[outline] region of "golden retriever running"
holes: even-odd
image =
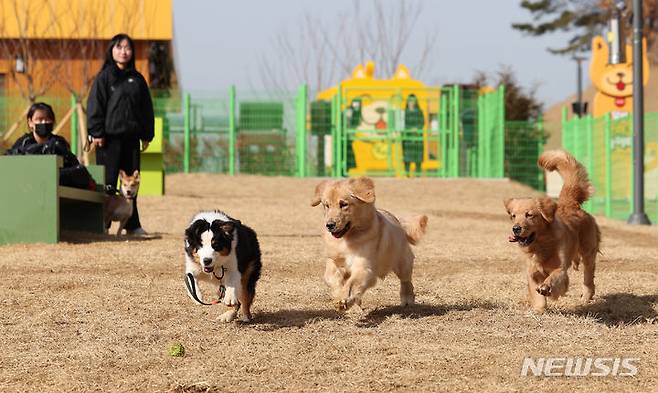
[[[599,250],[600,232],[595,219],[581,208],[582,203],[589,198],[593,190],[584,167],[570,154],[563,150],[551,150],[542,154],[537,162],[539,166],[550,171],[557,170],[565,181],[556,204],[551,198],[538,198],[506,199],[504,203],[513,225],[509,241],[516,242],[529,257],[527,273],[529,302],[534,310],[541,313],[546,309],[546,297],[558,298],[567,292],[569,283],[567,271],[573,262],[575,271],[582,260],[584,268],[583,301],[590,301],[595,293],[594,276],[596,255]]]
[[[365,291],[376,283],[377,278],[382,279],[392,270],[401,281],[400,295],[401,303],[404,306],[414,303],[415,299],[412,277],[414,255],[409,244],[416,244],[424,235],[427,223],[427,216],[418,216],[409,225],[402,225],[396,217],[387,211],[374,208],[375,199],[374,184],[368,177],[336,181],[326,180],[317,185],[310,206],[324,205],[324,225],[326,230],[324,237],[327,258],[324,279],[332,291],[337,310],[345,311],[355,304],[361,306],[361,299]]]

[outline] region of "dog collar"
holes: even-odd
[[[220,269],[221,273],[221,275],[219,278],[213,269],[213,275],[216,279],[221,281],[226,273],[224,272],[228,270],[222,266],[224,265],[221,265]]]

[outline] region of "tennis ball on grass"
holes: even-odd
[[[185,354],[185,350],[184,346],[180,343],[176,343],[172,345],[171,345],[168,352],[170,356],[177,357],[183,357]]]

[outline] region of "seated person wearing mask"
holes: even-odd
[[[18,139],[14,144],[5,154],[8,155],[31,155],[35,154],[48,155],[53,154],[63,157],[63,166],[60,170],[60,185],[95,190],[97,186],[91,177],[85,167],[80,164],[77,158],[70,150],[68,142],[62,137],[52,133],[55,121],[55,115],[51,105],[40,102],[32,105],[28,111],[27,116],[27,123],[30,131]]]

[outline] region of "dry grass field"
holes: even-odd
[[[418,305],[406,308],[398,307],[398,281],[392,275],[364,295],[364,311],[341,316],[334,311],[322,278],[322,209],[308,206],[317,179],[304,179],[196,174],[168,176],[166,197],[141,197],[140,208],[144,228],[160,235],[158,239],[143,241],[66,233],[66,241],[56,245],[13,245],[0,247],[0,391],[104,391],[193,392],[308,391],[331,392],[401,391],[538,392],[573,391],[656,392],[658,380],[658,227],[633,227],[599,217],[604,241],[597,271],[595,302],[584,306],[579,303],[581,272],[572,272],[570,293],[538,317],[529,312],[525,304],[525,260],[516,245],[506,242],[510,227],[501,201],[505,197],[531,195],[533,191],[510,181],[376,179],[377,205],[403,217],[425,212],[429,217],[429,232],[418,247],[414,276]],[[196,306],[185,294],[183,276],[183,230],[198,209],[222,209],[257,231],[263,252],[263,273],[257,288],[253,322],[222,324],[215,320],[224,306]],[[521,375],[521,364],[525,357],[639,357],[637,376],[538,377]],[[179,341],[187,349],[185,357],[170,357],[168,348]]]

